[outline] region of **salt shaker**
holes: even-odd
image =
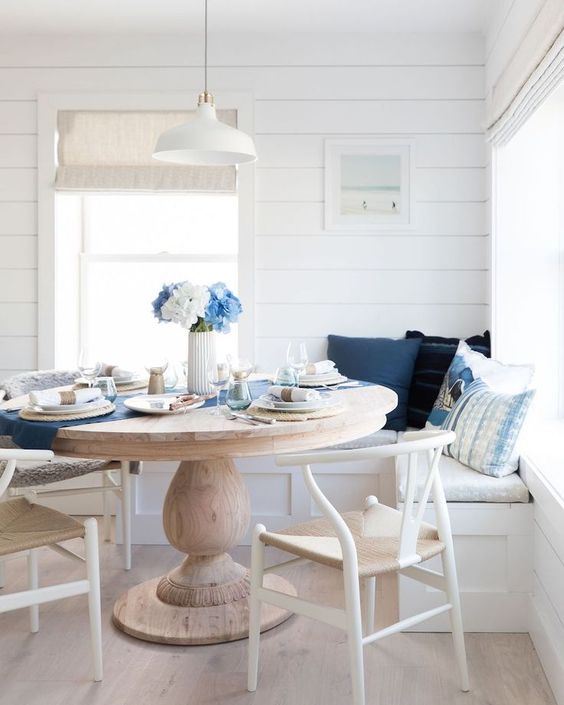
[[[159,367],[150,367],[149,370],[148,394],[151,395],[164,394],[165,390],[165,386],[164,373],[167,368],[167,365]]]

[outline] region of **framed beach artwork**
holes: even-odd
[[[411,229],[413,225],[413,189],[414,141],[385,139],[335,140],[325,141],[325,228],[329,230],[356,231]]]

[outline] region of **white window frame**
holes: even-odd
[[[57,319],[56,290],[57,265],[56,260],[55,203],[57,115],[60,110],[127,110],[147,111],[154,110],[171,111],[194,110],[198,88],[181,92],[116,94],[118,93],[85,93],[39,94],[38,99],[38,348],[38,368],[54,368],[57,357],[57,331],[60,324]],[[242,355],[255,359],[255,248],[254,225],[254,165],[248,164],[238,168],[237,183],[239,222],[238,265],[238,294],[246,310],[239,324],[238,346]],[[221,93],[221,108],[236,109],[239,129],[254,136],[254,102],[251,93]],[[193,261],[193,256],[186,257]]]

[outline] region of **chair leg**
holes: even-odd
[[[376,577],[364,579],[364,634],[367,635],[373,633],[375,628],[375,612],[376,590]],[[364,506],[365,510],[369,510],[372,507],[378,504],[378,499],[373,495],[368,495],[364,501]]]
[[[121,506],[122,534],[124,557],[124,570],[131,570],[131,485],[130,464],[126,461],[121,462]]]
[[[257,690],[260,634],[261,602],[258,598],[257,591],[263,584],[264,558],[264,545],[258,537],[267,529],[262,525],[258,524],[253,531],[251,562],[251,587],[249,599],[249,631],[248,654],[248,681],[247,688],[250,693]]]
[[[465,692],[469,691],[469,679],[462,617],[459,590],[456,567],[452,543],[446,547],[442,555],[442,564],[447,586],[447,598],[451,605],[450,615],[451,627],[454,645],[454,649],[461,681],[461,690]]]
[[[375,629],[375,613],[376,591],[376,578],[374,577],[364,579],[364,634],[365,636],[373,633]]]
[[[89,584],[88,600],[89,608],[89,616],[94,669],[94,681],[101,681],[103,676],[101,610],[99,557],[98,544],[97,523],[94,518],[88,518],[85,523],[85,544],[87,575]]]
[[[28,590],[34,590],[39,587],[38,570],[37,549],[31,549],[27,555],[28,585]],[[32,605],[29,607],[30,629],[31,633],[37,633],[39,630],[39,605]]]
[[[111,506],[112,494],[107,488],[103,493],[103,539],[106,543],[111,541]],[[102,475],[103,487],[108,488],[114,486],[107,474],[108,471],[104,471]]]
[[[365,705],[364,672],[362,632],[362,621],[359,584],[358,576],[349,571],[345,571],[345,598],[348,642],[351,668],[352,692],[353,696],[352,705]]]

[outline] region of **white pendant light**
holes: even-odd
[[[200,94],[195,118],[188,123],[169,129],[160,135],[152,157],[161,161],[181,164],[226,166],[255,161],[257,157],[253,140],[249,135],[218,120],[216,113],[213,95],[207,91],[207,0],[205,0],[204,92]]]

